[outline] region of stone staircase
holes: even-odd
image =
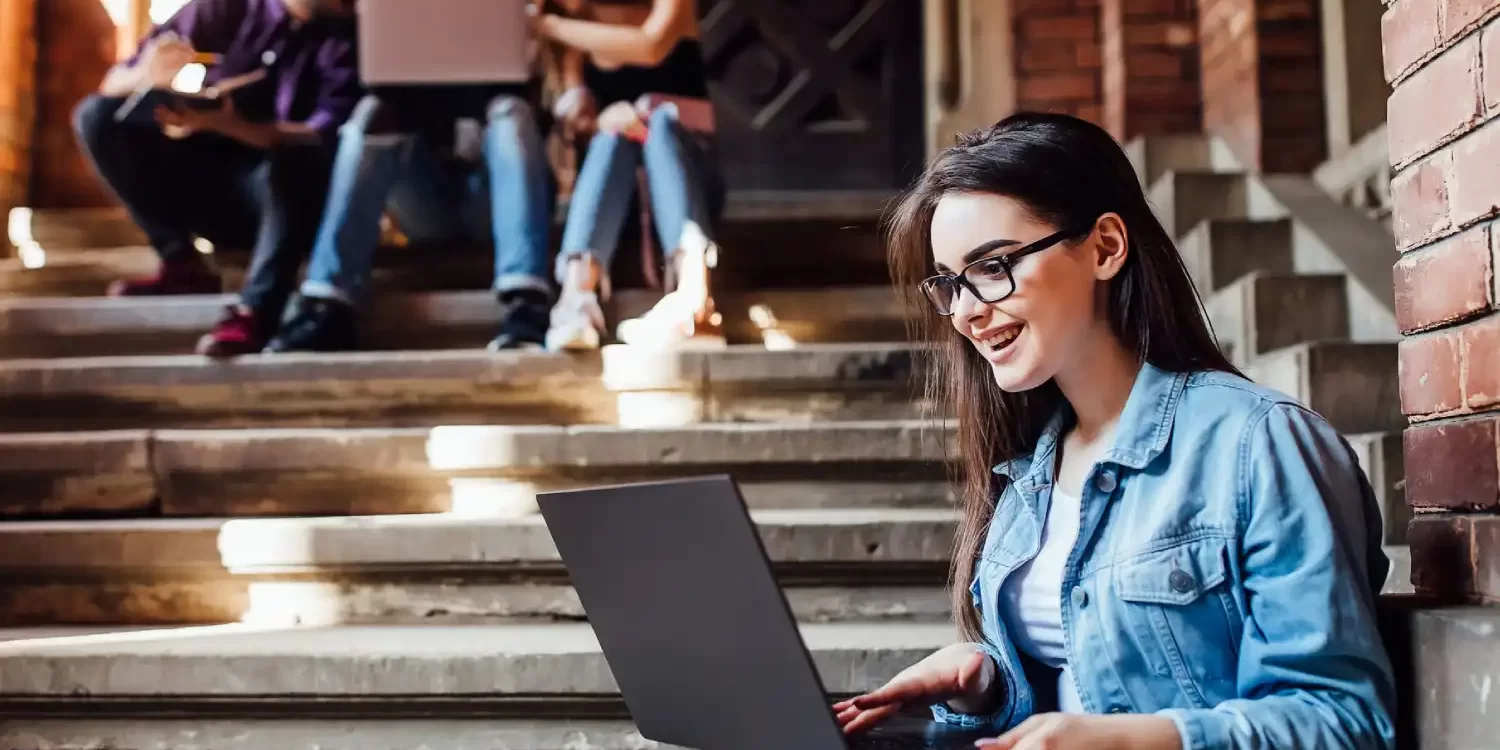
[[[210,362],[180,354],[213,320],[224,297],[113,301],[84,295],[138,251],[45,245],[128,241],[130,228],[88,217],[30,214],[31,260],[0,269],[0,448],[0,678],[0,745],[7,748],[468,749],[646,748],[652,744],[637,735],[534,504],[537,491],[718,472],[736,476],[830,694],[865,691],[954,637],[943,587],[956,517],[941,460],[951,451],[952,429],[914,399],[909,376],[925,352],[906,343],[891,290],[869,285],[809,291],[762,284],[759,291],[725,290],[723,302],[735,345],[721,352],[650,353],[620,348],[582,357],[479,352],[495,311],[484,292],[421,289],[385,295],[366,322],[393,350]],[[1132,144],[1159,210],[1180,238],[1223,344],[1247,372],[1312,404],[1348,434],[1381,498],[1392,555],[1400,560],[1405,528],[1394,343],[1359,336],[1368,301],[1345,275],[1307,261],[1302,220],[1253,201],[1258,181],[1216,161],[1210,144],[1181,140]],[[849,259],[870,268],[880,259],[869,214],[833,216],[831,225],[859,225],[829,257],[747,266],[740,279],[773,278],[798,264]],[[817,217],[801,213],[782,233],[816,247]],[[41,284],[32,275],[72,264],[74,287]],[[736,220],[769,232],[774,210],[741,208]],[[621,315],[650,304],[648,296],[626,292],[614,300]],[[1400,590],[1408,574],[1397,567],[1390,590]]]

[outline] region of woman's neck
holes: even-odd
[[[1078,354],[1055,376],[1056,384],[1074,412],[1078,436],[1088,441],[1112,429],[1123,411],[1140,370],[1140,363],[1136,355],[1129,351],[1109,329],[1107,323],[1101,325],[1094,339],[1077,349]]]

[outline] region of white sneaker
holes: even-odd
[[[596,350],[601,347],[602,334],[605,329],[605,318],[596,292],[569,291],[564,293],[551,311],[549,328],[546,335],[546,348],[551,351],[567,351]]]

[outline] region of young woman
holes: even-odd
[[[965,138],[938,157],[899,208],[891,225],[893,270],[903,289],[922,292],[926,327],[941,349],[931,384],[957,416],[964,511],[952,568],[955,611],[966,642],[943,648],[875,691],[834,706],[847,732],[858,732],[911,703],[932,703],[937,720],[991,730],[995,747],[1023,750],[1206,750],[1264,748],[1392,748],[1392,669],[1376,631],[1375,600],[1387,570],[1373,495],[1348,446],[1328,423],[1295,401],[1243,379],[1220,354],[1173,241],[1154,217],[1123,150],[1101,128],[1067,116],[1021,114]]]
[[[569,83],[555,107],[565,128],[599,131],[592,139],[573,190],[556,273],[563,290],[553,312],[547,339],[548,349],[596,349],[604,335],[604,320],[598,298],[636,190],[638,167],[645,166],[654,226],[667,256],[670,293],[646,316],[620,328],[626,341],[681,343],[689,339],[722,339],[709,291],[708,274],[713,261],[711,215],[723,191],[699,115],[709,107],[706,69],[699,41],[695,3],[691,0],[571,0],[561,3],[564,13],[540,15],[536,25],[539,35],[575,53],[563,56],[563,76]],[[665,95],[678,103],[646,110],[637,105],[642,96]]]

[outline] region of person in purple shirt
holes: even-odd
[[[112,285],[111,294],[125,296],[219,293],[221,281],[194,246],[195,238],[205,238],[216,247],[254,251],[239,304],[231,306],[221,324],[199,344],[200,353],[220,355],[256,350],[276,329],[300,265],[315,238],[326,194],[338,128],[348,119],[363,94],[358,73],[352,0],[193,0],[148,35],[139,52],[111,70],[96,93],[77,105],[73,121],[78,141],[100,177],[110,186],[161,257],[161,270],[153,278],[121,280]],[[142,92],[167,87],[185,65],[204,53],[215,56],[203,80],[205,89],[234,77],[265,70],[264,78],[226,94],[222,108],[204,110],[152,105],[148,117],[131,109]]]

